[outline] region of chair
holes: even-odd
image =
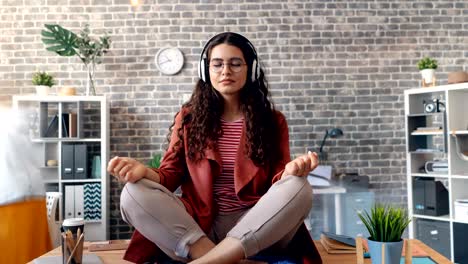
[[[45,197],[36,198],[32,197],[24,198],[23,200],[7,204],[0,205],[0,247],[1,251],[0,258],[0,263],[27,263],[36,258],[46,253],[52,249],[50,237],[48,230],[48,224],[46,210],[46,201]]]
[[[59,246],[61,244],[60,237],[60,229],[61,223],[56,221],[56,217],[57,206],[60,198],[62,194],[59,192],[46,192],[46,202],[47,212],[48,222],[49,232],[52,244],[54,248]]]

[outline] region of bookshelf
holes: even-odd
[[[405,112],[407,175],[408,197],[408,210],[412,221],[409,227],[409,238],[416,238],[427,244],[451,260],[458,263],[468,263],[468,254],[465,249],[468,242],[467,238],[458,234],[468,232],[468,211],[460,217],[455,214],[456,201],[468,198],[468,134],[468,86],[468,83],[405,90]],[[426,112],[424,103],[438,100],[444,104],[438,112]],[[431,171],[429,164],[433,164],[438,161],[438,167]]]
[[[62,193],[58,208],[59,212],[57,221],[62,222],[65,218],[81,217],[85,219],[86,240],[96,241],[109,239],[108,217],[109,205],[109,176],[106,170],[106,164],[109,154],[109,105],[105,96],[52,96],[22,95],[13,97],[13,108],[20,110],[28,111],[31,144],[40,144],[43,150],[41,159],[41,164],[37,164],[41,178],[44,182],[46,191],[57,191]],[[47,166],[49,160],[56,160],[56,166]]]

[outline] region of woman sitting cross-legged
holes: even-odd
[[[208,41],[201,55],[198,82],[190,99],[175,117],[169,138],[169,146],[159,169],[151,169],[131,158],[115,157],[108,163],[108,171],[121,181],[127,182],[121,194],[121,212],[124,220],[136,228],[135,232],[125,258],[133,262],[161,261],[163,255],[183,263],[229,263],[260,262],[268,259],[287,260],[291,263],[321,263],[320,257],[303,222],[312,207],[312,190],[305,176],[319,164],[316,153],[308,153],[290,161],[288,126],[284,116],[274,108],[269,99],[268,86],[254,47],[248,39],[236,33],[226,32],[217,35]],[[180,186],[182,191],[180,198],[172,193]]]

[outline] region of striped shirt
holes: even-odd
[[[237,152],[240,142],[240,138],[242,133],[244,118],[236,121],[230,122],[221,119],[221,127],[223,132],[222,136],[218,139],[218,148],[222,161],[222,170],[220,175],[215,179],[213,189],[214,187],[214,198],[220,213],[225,213],[238,211],[250,206],[240,201],[235,193],[234,182],[234,165]]]

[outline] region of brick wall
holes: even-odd
[[[88,22],[96,35],[108,30],[113,40],[111,51],[97,70],[97,92],[111,98],[111,155],[130,156],[147,161],[154,153],[162,150],[168,128],[182,101],[182,95],[190,93],[195,81],[197,60],[204,43],[213,34],[227,30],[243,33],[256,45],[271,85],[271,90],[276,107],[284,112],[289,122],[292,153],[298,153],[318,147],[326,129],[337,126],[343,129],[345,137],[327,142],[328,159],[338,172],[357,172],[371,176],[372,186],[394,202],[406,203],[403,90],[419,86],[420,76],[415,66],[418,60],[427,54],[439,60],[438,83],[445,84],[448,71],[466,70],[468,35],[468,4],[465,0],[435,1],[294,1],[269,1],[243,0],[236,4],[220,0],[174,0],[145,1],[138,7],[131,7],[128,0],[50,0],[46,1],[0,0],[0,105],[9,105],[13,94],[33,93],[34,89],[30,82],[32,73],[37,70],[45,70],[54,74],[59,82],[59,86],[74,86],[84,92],[85,74],[83,66],[76,57],[64,58],[46,51],[40,40],[40,31],[45,23],[58,23],[77,32]],[[174,76],[163,76],[156,69],[153,59],[159,48],[167,45],[177,46],[183,51],[186,61],[183,71]],[[113,181],[111,195],[111,238],[127,237],[130,230],[120,218],[118,208],[120,185]]]

